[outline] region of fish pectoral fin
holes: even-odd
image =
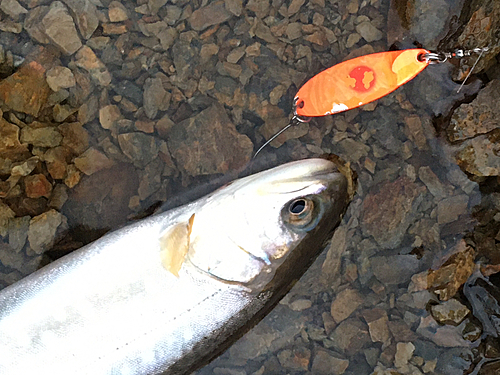
[[[190,236],[195,214],[193,214],[188,221],[189,222],[178,223],[161,235],[160,240],[160,258],[164,268],[175,276],[179,278],[179,272],[185,260],[187,252],[188,252],[190,243]]]

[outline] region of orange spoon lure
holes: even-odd
[[[390,93],[413,78],[429,65],[429,61],[426,57],[430,52],[424,49],[408,49],[408,50],[384,52],[366,55],[342,62],[327,69],[313,77],[302,86],[295,96],[295,114],[304,117],[315,117],[328,115],[349,110],[374,101]]]

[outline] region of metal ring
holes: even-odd
[[[430,52],[423,55],[425,62],[431,65],[433,64],[437,64],[446,62],[448,58],[449,57],[445,54],[441,53],[436,53]]]

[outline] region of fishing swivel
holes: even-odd
[[[438,64],[446,62],[448,59],[457,58],[462,58],[470,56],[475,53],[475,54],[479,54],[478,60],[482,55],[483,53],[488,51],[490,47],[485,47],[481,48],[475,48],[470,50],[466,50],[458,49],[453,52],[428,52],[423,54],[419,57],[420,61],[424,61],[428,64],[432,65],[433,64]]]

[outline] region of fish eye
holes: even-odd
[[[314,200],[308,197],[300,197],[289,202],[284,208],[284,221],[290,226],[296,229],[304,230],[308,230],[312,228],[316,222],[314,219],[316,215],[315,202]]]

